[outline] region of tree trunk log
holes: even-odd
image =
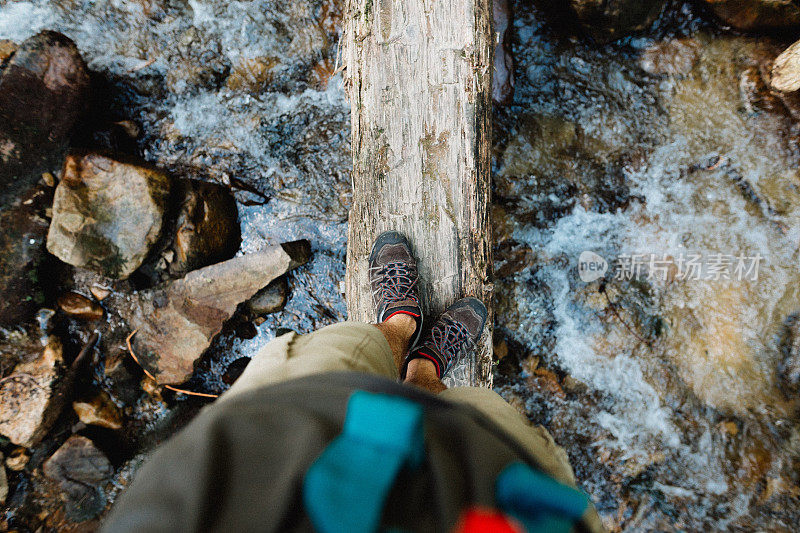
[[[346,69],[345,84],[352,106],[353,197],[348,240],[346,290],[349,319],[370,322],[375,320],[368,279],[367,259],[375,237],[387,229],[398,230],[409,238],[419,263],[421,297],[426,308],[427,327],[448,304],[463,296],[476,296],[487,304],[491,315],[475,356],[454,369],[446,383],[491,386],[492,264],[489,214],[490,180],[492,59],[492,0],[347,0],[343,54]]]

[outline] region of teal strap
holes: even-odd
[[[579,521],[590,505],[587,496],[576,489],[561,483],[544,474],[537,471],[522,463],[512,463],[501,472],[496,481],[495,494],[497,505],[505,512],[513,516],[523,524],[529,533],[569,533],[575,522]]]
[[[392,396],[357,391],[350,397],[342,433],[334,439],[307,471],[304,481],[304,503],[315,529],[323,533],[353,533],[377,531],[386,499],[402,466],[417,468],[424,458],[423,408],[410,400]]]

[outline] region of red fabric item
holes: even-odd
[[[462,514],[455,528],[454,533],[525,533],[524,527],[512,518],[496,510],[492,509],[474,507],[465,510]]]

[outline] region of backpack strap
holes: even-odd
[[[304,505],[316,530],[322,533],[349,533],[372,532],[378,529],[385,501],[402,467],[417,469],[424,459],[423,407],[415,402],[395,396],[356,391],[349,400],[342,433],[333,440],[307,471],[303,486]]]
[[[495,496],[498,507],[521,522],[528,532],[547,533],[569,533],[575,523],[579,522],[589,507],[588,497],[577,489],[561,483],[521,462],[515,462],[506,467],[496,479]]]

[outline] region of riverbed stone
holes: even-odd
[[[57,483],[63,492],[60,495],[67,507],[67,515],[74,520],[81,521],[93,518],[102,512],[106,505],[106,497],[101,487],[105,483],[109,481],[113,473],[113,468],[107,457],[88,438],[78,435],[73,435],[43,464],[43,472],[46,477]]]
[[[62,384],[63,370],[63,350],[61,342],[56,337],[50,337],[47,345],[42,352],[40,357],[18,364],[14,370],[0,385],[0,434],[4,435],[15,444],[29,448],[37,444],[45,435],[63,408]]]
[[[5,62],[12,57],[18,48],[18,46],[13,41],[5,39],[0,39],[0,67],[2,67]]]
[[[592,38],[599,42],[610,42],[636,31],[644,30],[652,24],[664,9],[667,0],[569,0],[570,6],[575,13],[581,25]]]
[[[253,317],[262,317],[266,315],[280,311],[286,304],[288,297],[288,281],[284,275],[257,292],[247,303],[247,308]]]
[[[47,240],[47,250],[68,264],[93,270],[112,278],[125,279],[141,265],[160,233],[171,187],[169,178],[161,172],[146,166],[113,160],[103,155],[90,153],[83,155],[70,155],[65,161],[61,180],[55,192],[52,221]]]
[[[698,61],[699,45],[691,39],[672,39],[654,43],[643,50],[639,60],[640,67],[647,73],[657,75],[687,75]]]
[[[68,292],[59,297],[58,302],[58,306],[63,312],[69,316],[83,320],[92,321],[98,320],[103,317],[103,309],[99,304],[80,294],[73,292]]]
[[[122,428],[122,414],[117,406],[106,393],[102,392],[89,399],[73,402],[72,406],[80,421],[88,425],[92,425],[117,430]]]
[[[232,258],[238,250],[241,243],[241,233],[236,202],[229,189],[217,184],[192,180],[187,180],[181,183],[182,193],[182,200],[177,217],[176,232],[171,254],[170,273],[174,276],[180,276],[187,272]]]
[[[162,384],[181,384],[192,375],[195,361],[204,353],[227,320],[232,317],[239,304],[247,300],[277,277],[306,262],[310,256],[310,245],[308,241],[298,241],[270,247],[263,250],[190,272],[183,278],[166,283],[152,290],[139,291],[130,300],[130,304],[118,310],[133,329],[139,330],[133,340],[133,347],[140,363]]]
[[[58,32],[44,31],[24,41],[16,50],[7,45],[3,48],[12,54],[0,73],[0,199],[8,198],[18,190],[24,190],[35,182],[43,171],[60,159],[68,143],[68,138],[76,123],[85,110],[90,84],[88,69],[74,42]]]
[[[712,12],[724,23],[737,29],[746,31],[786,29],[800,27],[800,5],[793,0],[704,0]]]

